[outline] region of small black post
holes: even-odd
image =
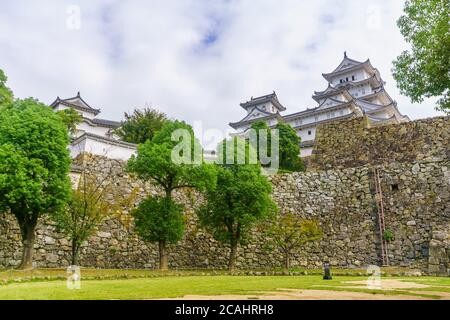
[[[330,268],[330,264],[327,262],[325,262],[324,265],[324,273],[323,280],[332,280],[332,278]]]

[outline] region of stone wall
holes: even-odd
[[[359,267],[380,263],[380,255],[377,212],[374,200],[374,187],[371,167],[364,167],[278,175],[270,178],[273,185],[273,197],[283,213],[292,212],[305,217],[317,219],[325,235],[318,243],[309,244],[294,254],[291,265],[311,268],[320,267],[324,261],[330,261],[333,266],[348,267]],[[447,267],[444,256],[448,253],[440,242],[438,246],[432,232],[450,229],[450,160],[432,162],[396,163],[379,166],[385,203],[386,226],[394,232],[395,240],[389,244],[389,254],[391,265],[406,266],[427,270],[429,262],[436,263],[441,271]],[[156,245],[143,242],[133,232],[133,225],[122,222],[127,215],[125,210],[120,218],[113,217],[101,225],[97,233],[86,242],[82,248],[80,264],[84,266],[107,268],[157,268],[158,256]],[[176,200],[184,203],[188,226],[183,240],[178,244],[170,247],[169,261],[172,268],[225,268],[228,249],[216,241],[196,223],[195,208],[202,201],[197,193],[185,191],[176,193]],[[37,232],[35,264],[40,267],[59,267],[68,265],[70,253],[69,243],[63,234],[56,231],[53,223],[48,219],[40,222]],[[100,175],[112,172],[117,189],[125,197],[134,191],[138,193],[136,203],[146,195],[159,193],[157,189],[134,179],[123,171],[123,163],[96,157],[90,161],[90,167]],[[256,229],[250,242],[239,250],[238,264],[239,268],[271,268],[279,265],[282,260],[279,252],[269,252],[264,248],[265,240]],[[12,267],[20,263],[21,247],[18,227],[13,219],[0,217],[0,266]],[[430,257],[430,253],[439,255],[439,259]]]
[[[417,161],[436,161],[450,158],[450,116],[425,119],[399,124],[371,127],[366,117],[323,124],[318,127],[315,147],[309,168],[316,170],[355,167],[371,164],[382,164],[394,162],[411,163]]]
[[[395,239],[388,244],[390,265],[417,268],[444,275],[449,271],[450,215],[450,117],[441,117],[397,125],[370,128],[364,118],[329,124],[318,131],[317,143],[310,170],[306,172],[272,176],[273,196],[282,213],[292,212],[307,218],[317,219],[324,233],[323,238],[294,253],[291,265],[312,268],[320,267],[324,261],[329,261],[332,266],[349,267],[359,267],[380,263],[380,235],[378,231],[378,212],[376,207],[373,172],[374,166],[379,170],[384,200],[386,227],[394,232]],[[156,245],[142,242],[133,231],[133,224],[128,213],[129,205],[121,210],[120,215],[111,217],[101,225],[96,233],[82,246],[80,264],[84,266],[106,268],[156,268],[158,264],[158,254]],[[226,268],[229,249],[216,241],[197,222],[195,210],[202,200],[200,195],[190,190],[175,193],[175,200],[184,204],[187,221],[186,233],[182,241],[170,247],[169,262],[172,268]],[[133,199],[131,206],[150,194],[158,194],[159,190],[128,175],[124,170],[124,162],[98,157],[87,157],[86,161],[91,171],[100,176],[111,175],[117,193],[120,197]],[[65,236],[56,230],[51,220],[47,218],[39,223],[37,231],[35,265],[41,267],[60,267],[69,264],[70,250],[69,243]],[[237,266],[241,268],[272,268],[281,264],[282,258],[279,252],[265,250],[266,241],[257,227],[249,242],[239,250]],[[18,265],[21,255],[21,245],[18,226],[14,219],[4,214],[0,218],[0,266],[9,267]],[[76,169],[72,178],[76,181]]]

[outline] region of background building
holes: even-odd
[[[329,73],[322,74],[329,84],[325,90],[314,92],[313,98],[319,106],[299,112],[287,115],[280,114],[287,109],[280,102],[275,92],[261,97],[253,98],[246,102],[239,105],[246,110],[247,114],[241,121],[229,124],[236,130],[238,135],[244,135],[253,122],[264,121],[272,128],[280,121],[290,124],[296,131],[301,140],[301,156],[308,156],[312,153],[317,125],[326,122],[363,116],[367,115],[369,121],[374,124],[402,123],[411,120],[406,116],[402,115],[398,109],[397,104],[384,89],[384,83],[378,70],[372,66],[369,59],[363,62],[350,59],[344,52],[344,58],[335,70]]]
[[[72,108],[78,112],[82,117],[82,122],[77,125],[77,132],[72,135],[70,147],[71,155],[74,158],[81,153],[85,152],[106,157],[113,159],[124,160],[128,160],[136,151],[136,145],[122,141],[114,134],[114,129],[120,127],[121,123],[114,121],[102,119],[97,117],[100,113],[100,109],[93,108],[81,98],[79,91],[76,96],[68,99],[60,99],[58,96],[55,101],[50,105],[55,111]]]

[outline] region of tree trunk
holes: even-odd
[[[230,272],[233,272],[235,270],[236,266],[236,261],[238,246],[238,242],[236,241],[232,241],[230,247],[231,250],[230,251],[229,261],[228,268]]]
[[[159,246],[160,264],[160,270],[164,271],[168,270],[168,259],[166,247],[166,241],[164,240],[160,240],[159,242]]]
[[[287,272],[289,271],[290,265],[290,252],[286,251],[284,254],[284,271]]]
[[[20,224],[23,246],[22,261],[18,268],[24,270],[33,268],[32,264],[33,260],[34,247],[35,237],[35,230],[37,223],[37,219],[30,219],[32,220],[21,223]]]
[[[71,261],[71,265],[77,265],[78,261],[79,247],[78,243],[76,239],[72,239],[72,246],[71,251],[72,249]]]

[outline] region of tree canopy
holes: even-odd
[[[301,140],[294,129],[289,124],[283,123],[278,123],[274,129],[278,129],[279,145],[279,166],[281,170],[288,171],[303,171],[305,168],[304,164],[300,156],[300,146]],[[253,147],[257,148],[258,161],[260,158],[260,154],[259,135],[267,129],[267,139],[268,143],[267,150],[268,156],[271,156],[271,149],[270,145],[273,138],[271,132],[271,131],[266,122],[262,121],[257,121],[251,125],[251,128],[257,131],[257,145]]]
[[[5,105],[11,104],[14,98],[13,93],[7,86],[6,87],[7,77],[4,72],[0,68],[0,106]]]
[[[264,233],[268,236],[267,247],[271,250],[278,248],[282,253],[284,257],[283,266],[286,272],[289,270],[290,264],[290,258],[292,251],[299,248],[308,242],[312,242],[320,239],[322,235],[322,231],[319,226],[317,221],[308,219],[303,219],[298,215],[293,213],[277,214],[273,219],[268,220]]]
[[[166,241],[169,243],[175,243],[179,241],[183,235],[184,229],[183,207],[179,204],[175,203],[172,199],[165,197],[151,197],[142,201],[136,209],[132,211],[132,214],[135,219],[136,227],[136,231],[144,240],[152,242]]]
[[[192,187],[202,190],[215,184],[215,171],[213,166],[202,163],[202,149],[198,141],[195,137],[191,126],[183,122],[177,121],[167,121],[161,129],[156,133],[154,137],[138,147],[137,155],[132,157],[128,162],[128,170],[136,174],[140,179],[152,181],[164,189],[167,196],[171,196],[172,191],[179,188]],[[173,158],[173,151],[177,149],[181,141],[172,139],[172,135],[180,129],[188,135],[187,147],[190,150],[180,149],[183,158],[190,152],[187,163],[177,163]],[[198,164],[194,164],[197,157],[201,160]]]
[[[166,244],[178,241],[184,232],[184,220],[181,212],[183,207],[175,203],[172,198],[174,190],[184,188],[194,188],[198,190],[203,190],[216,187],[216,171],[213,165],[203,163],[201,146],[195,137],[191,126],[179,121],[166,121],[162,128],[149,140],[138,146],[137,155],[129,159],[127,169],[142,179],[153,183],[164,191],[164,196],[148,197],[133,213],[137,230],[141,237],[149,241],[155,241],[159,242],[160,262],[160,267],[163,271],[168,268]]]
[[[304,164],[300,156],[300,146],[301,140],[294,129],[288,124],[282,123],[278,123],[275,128],[279,130],[279,136],[280,168],[285,170],[292,171],[302,171],[305,169]]]
[[[78,112],[71,108],[61,110],[57,111],[57,113],[61,118],[63,122],[66,126],[70,134],[75,134],[77,130],[77,124],[78,124],[82,121],[82,117]]]
[[[217,187],[206,190],[205,195],[206,202],[198,211],[200,223],[208,229],[218,241],[226,243],[230,245],[229,270],[233,271],[235,267],[238,245],[245,241],[252,227],[259,221],[267,217],[272,213],[276,211],[276,206],[270,197],[271,185],[265,176],[263,176],[259,165],[244,164],[242,165],[237,164],[235,165],[217,166]]]
[[[17,100],[8,106],[1,107],[0,114],[0,210],[9,212],[15,216],[19,224],[24,244],[24,251],[21,267],[26,268],[31,267],[34,238],[34,231],[39,217],[48,213],[54,213],[63,208],[69,196],[70,188],[70,181],[68,176],[70,161],[68,147],[69,139],[67,129],[61,118],[48,107],[34,99],[29,98],[24,100]]]
[[[450,100],[449,96],[450,84],[450,35],[449,22],[450,2],[446,0],[407,0],[404,9],[404,15],[400,17],[397,23],[401,33],[407,42],[411,45],[411,50],[402,52],[394,62],[393,75],[401,92],[411,98],[411,102],[422,102],[424,98],[439,97],[436,108],[449,113],[450,109]]]
[[[143,110],[135,109],[132,114],[126,113],[124,114],[125,120],[123,124],[115,132],[121,139],[127,142],[138,144],[144,143],[148,140],[151,140],[157,131],[160,130],[167,120],[167,117],[164,113],[154,109],[148,108],[144,108]]]

